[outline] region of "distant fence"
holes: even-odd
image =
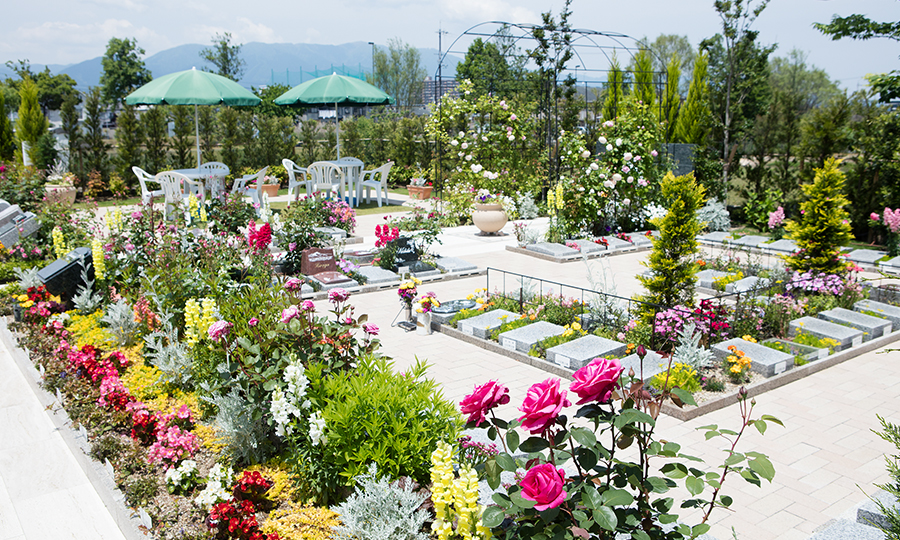
[[[347,66],[343,64],[336,66],[332,64],[329,68],[315,66],[312,71],[304,70],[302,66],[296,71],[286,69],[282,70],[271,70],[270,84],[282,84],[286,86],[295,86],[309,80],[335,73],[349,77],[365,80],[365,72],[360,64],[357,66]]]

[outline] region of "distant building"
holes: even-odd
[[[422,104],[428,105],[436,102],[444,95],[449,95],[455,98],[459,96],[458,91],[458,84],[456,80],[451,78],[444,78],[439,85],[439,81],[433,79],[428,75],[424,81],[423,87]]]

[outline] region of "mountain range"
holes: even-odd
[[[241,58],[246,62],[244,74],[240,82],[245,87],[256,87],[276,83],[294,86],[309,79],[334,73],[350,75],[361,74],[372,70],[372,46],[365,42],[356,42],[339,45],[331,45],[252,42],[242,45]],[[155,77],[195,67],[199,69],[213,67],[199,57],[200,51],[208,46],[197,44],[185,44],[161,51],[144,59],[145,64]],[[102,71],[101,56],[69,65],[47,65],[53,74],[66,73],[75,80],[80,91],[99,84]],[[422,65],[428,76],[435,77],[438,61],[437,49],[421,48],[420,52]],[[461,58],[448,55],[444,62],[443,75],[452,77]],[[4,65],[0,65],[0,78],[14,77],[15,73]],[[32,72],[42,71],[46,65],[32,64]]]

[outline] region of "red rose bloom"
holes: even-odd
[[[580,397],[578,405],[594,401],[604,403],[610,400],[612,392],[618,385],[618,380],[623,368],[617,359],[596,358],[591,362],[573,374],[574,381],[570,386],[570,390]]]
[[[529,389],[522,405],[519,409],[524,413],[520,419],[522,427],[528,430],[533,434],[540,434],[552,425],[563,408],[571,405],[571,402],[567,399],[565,390],[560,390],[560,379],[548,379],[534,385]]]
[[[473,423],[477,426],[481,425],[485,420],[486,413],[498,405],[507,404],[510,400],[508,388],[493,381],[489,382],[475,387],[473,393],[465,397],[460,403],[460,409],[463,414],[469,415],[467,421],[469,423]]]

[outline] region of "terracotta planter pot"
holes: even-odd
[[[70,205],[74,204],[78,188],[66,186],[51,185],[47,184],[45,188],[46,197],[49,201],[58,202]]]
[[[270,198],[274,197],[278,195],[278,190],[280,186],[277,184],[265,184],[261,186],[261,193],[265,194]]]
[[[424,200],[430,198],[433,190],[433,186],[417,186],[409,185],[408,188],[409,195],[411,199]]]
[[[475,225],[482,233],[489,234],[493,234],[498,232],[504,227],[508,220],[508,218],[501,204],[480,204],[476,203],[472,218]]]

